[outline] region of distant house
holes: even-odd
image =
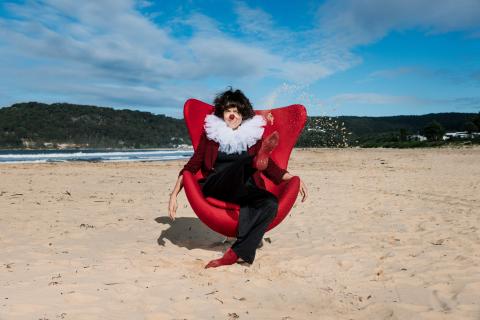
[[[468,132],[464,131],[465,132],[448,132],[444,134],[443,139],[444,140],[448,140],[453,138],[462,139],[468,139],[473,138],[477,136],[480,136],[480,132],[472,132],[470,135]]]
[[[426,141],[427,139],[427,137],[422,135],[416,134],[412,135],[407,136],[407,140],[412,141]]]
[[[181,149],[192,149],[193,147],[192,145],[186,144],[179,144],[173,147],[176,147],[174,148]]]
[[[23,146],[23,147],[29,149],[27,148],[32,148],[36,146],[36,144],[33,140],[29,139],[28,139],[22,138],[24,139],[21,139]]]

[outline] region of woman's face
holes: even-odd
[[[242,121],[242,115],[238,112],[237,107],[231,107],[233,108],[225,109],[223,115],[224,120],[228,126],[234,130],[238,128],[240,125]]]

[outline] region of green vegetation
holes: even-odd
[[[42,148],[46,145],[53,147],[62,143],[74,144],[79,146],[93,148],[139,148],[172,147],[176,145],[190,142],[184,121],[177,119],[145,112],[126,110],[116,110],[109,108],[61,103],[56,103],[50,105],[34,102],[14,104],[10,107],[0,109],[0,148],[22,148],[25,141],[32,147]]]
[[[145,112],[126,110],[117,110],[110,108],[62,103],[48,104],[30,102],[17,104],[4,108],[0,108],[0,148],[55,148],[62,144],[69,144],[69,147],[106,148],[151,148],[174,147],[183,144],[191,144],[187,129],[183,120]],[[416,116],[366,117],[341,116],[337,117],[308,117],[305,128],[295,146],[300,147],[343,147],[347,146],[404,148],[441,146],[447,144],[451,145],[480,144],[480,136],[476,135],[469,138],[455,138],[443,141],[444,132],[454,132],[463,131],[469,133],[478,132],[480,127],[480,113],[439,113]],[[414,135],[421,135],[428,138],[424,141],[416,141]]]
[[[432,147],[448,145],[458,146],[468,144],[480,144],[480,137],[478,136],[467,138],[454,138],[447,140],[443,140],[443,135],[447,132],[466,132],[470,133],[479,131],[480,119],[480,113],[455,113],[442,113],[413,116],[371,117],[337,117],[338,121],[343,121],[348,131],[352,133],[348,140],[348,144],[364,147],[408,148],[421,147]],[[415,135],[421,135],[428,139],[424,141],[419,141]]]

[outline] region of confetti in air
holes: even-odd
[[[286,105],[296,103],[301,104],[308,108],[310,114],[314,114],[316,116],[309,116],[306,125],[296,145],[300,147],[334,147],[341,148],[350,146],[350,135],[353,134],[346,129],[345,123],[334,117],[327,116],[326,113],[336,111],[336,107],[327,105],[324,101],[316,97],[308,92],[308,85],[289,84],[283,83],[280,87],[275,90],[269,98],[267,105],[271,106],[276,105],[277,100]]]

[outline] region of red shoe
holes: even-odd
[[[254,157],[252,165],[255,168],[260,171],[262,171],[266,169],[268,165],[269,157],[271,153],[279,143],[279,135],[278,131],[275,131],[272,133],[262,141],[262,144],[256,156]]]
[[[236,253],[230,248],[225,252],[225,253],[222,258],[220,258],[215,260],[211,260],[205,267],[205,268],[218,267],[224,265],[231,265],[235,263],[238,259],[238,257]]]

